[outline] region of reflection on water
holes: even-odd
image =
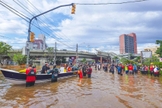
[[[141,74],[135,75],[126,75],[120,76],[116,74],[114,76],[110,73],[106,73],[102,71],[94,71],[91,79],[86,78],[80,79],[76,76],[69,78],[60,79],[55,83],[50,83],[36,84],[34,87],[26,88],[25,85],[17,86],[13,86],[9,84],[3,80],[0,81],[0,106],[2,107],[25,108],[23,107],[36,108],[92,108],[138,108],[136,107],[143,108],[159,108],[162,106],[161,101],[162,103],[162,77],[156,78],[149,76],[139,75]]]

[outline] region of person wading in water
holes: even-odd
[[[80,66],[78,72],[79,78],[83,78],[82,68]]]
[[[47,74],[53,73],[52,74],[51,82],[57,82],[58,75],[59,71],[56,67],[56,65],[54,65],[52,70],[50,70]]]
[[[82,68],[83,76],[86,76],[86,65],[84,64]]]
[[[26,87],[33,86],[34,86],[36,78],[36,68],[33,68],[31,63],[30,65],[29,63],[29,66],[26,70]]]
[[[89,64],[89,68],[87,70],[88,78],[91,78],[92,70],[91,66]]]

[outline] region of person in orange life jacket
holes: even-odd
[[[26,87],[33,86],[34,86],[36,78],[36,68],[33,68],[31,63],[30,65],[29,63],[29,66],[26,70]]]
[[[68,66],[67,68],[67,72],[73,71],[72,70],[71,66]]]
[[[92,69],[90,65],[89,64],[89,68],[87,70],[88,78],[91,78]]]
[[[83,75],[81,67],[79,67],[78,72],[79,78],[83,78]]]

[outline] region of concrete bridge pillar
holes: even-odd
[[[102,63],[102,57],[100,57],[100,63]]]

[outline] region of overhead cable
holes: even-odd
[[[109,5],[118,4],[122,4],[133,3],[140,2],[149,1],[147,0],[136,0],[132,1],[119,2],[105,3],[74,3],[77,5]]]

